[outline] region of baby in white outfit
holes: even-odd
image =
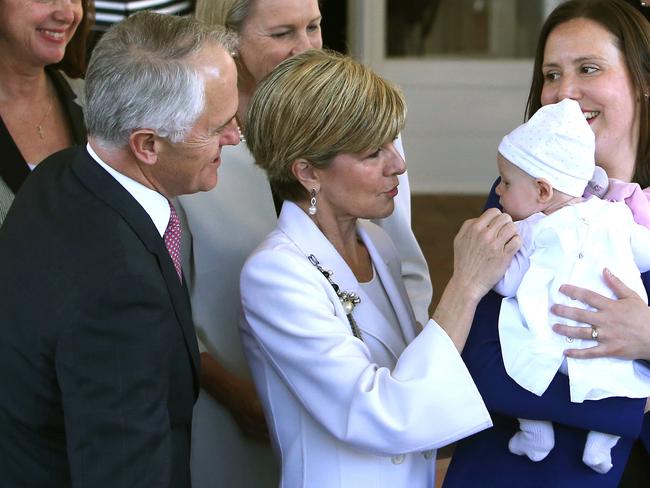
[[[569,376],[571,401],[578,402],[616,396],[639,398],[650,396],[650,371],[640,363],[613,358],[583,359],[565,358],[563,350],[596,346],[597,330],[592,330],[593,340],[567,343],[567,338],[553,332],[552,325],[559,322],[585,327],[590,326],[555,317],[549,310],[554,303],[568,303],[569,299],[559,292],[559,286],[567,283],[591,289],[605,296],[615,298],[602,279],[602,271],[606,267],[647,301],[647,297],[639,272],[650,269],[650,231],[634,222],[629,208],[623,202],[607,202],[594,197],[582,199],[585,187],[594,173],[595,137],[577,102],[567,99],[559,103],[542,107],[530,120],[503,138],[499,146],[498,163],[501,181],[496,190],[503,208],[516,221],[523,244],[501,281],[495,286],[495,290],[504,296],[499,317],[499,333],[505,367],[509,375],[521,386],[538,395],[542,395],[558,371]],[[550,421],[519,419],[520,429],[509,442],[510,451],[537,461],[543,460],[554,446],[554,432]],[[605,473],[612,467],[610,450],[620,438],[610,434],[589,432],[582,460],[596,472]]]

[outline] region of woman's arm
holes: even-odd
[[[215,358],[207,352],[202,352],[200,356],[201,362],[201,387],[207,391],[217,402],[226,407],[233,417],[241,431],[248,438],[268,441],[269,437],[263,410],[254,386],[250,380],[239,377],[227,369]]]
[[[465,222],[454,240],[454,271],[434,313],[433,318],[448,334],[458,349],[462,351],[479,301],[495,284],[502,276],[521,244],[516,228],[510,217],[493,208],[486,211],[479,217]]]
[[[286,389],[291,392],[291,397],[335,438],[360,449],[379,454],[392,455],[440,447],[490,426],[489,415],[454,345],[446,334],[432,320],[401,353],[394,368],[382,367],[376,363],[367,345],[352,335],[348,321],[331,286],[303,255],[290,252],[285,248],[272,247],[255,252],[245,265],[241,279],[241,293],[244,312],[242,327],[243,342],[248,356],[262,359],[250,363],[258,388],[272,398]],[[276,418],[275,422],[292,422],[298,419]]]

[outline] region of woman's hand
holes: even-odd
[[[494,285],[503,275],[512,258],[522,244],[518,235],[516,227],[509,216],[492,207],[486,211],[478,218],[465,221],[454,240],[454,269],[452,277],[444,291],[432,318],[445,330],[460,352],[464,347],[478,302]]]
[[[576,358],[615,357],[650,360],[650,309],[640,297],[607,269],[603,273],[605,282],[619,299],[611,299],[589,290],[569,285],[560,286],[560,291],[571,298],[583,302],[596,310],[590,310],[555,304],[550,311],[559,316],[588,324],[593,328],[575,327],[559,324],[552,326],[555,332],[568,337],[584,339],[592,339],[592,331],[596,330],[598,345],[590,348],[582,349],[570,349],[565,352],[566,356]]]
[[[250,381],[242,379],[233,390],[230,398],[226,405],[239,427],[242,433],[250,439],[262,441],[268,441],[269,435],[263,409],[254,386]]]
[[[246,379],[241,378],[227,370],[220,361],[206,352],[201,352],[201,386],[218,402],[228,409],[244,435],[249,438],[268,442],[268,431],[262,406],[252,382]]]
[[[515,253],[519,250],[521,243],[516,227],[509,215],[501,212],[495,208],[487,210],[478,218],[465,221],[454,240],[454,267],[452,280],[456,280],[470,291],[471,298],[478,302],[503,276]]]

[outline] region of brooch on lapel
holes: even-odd
[[[355,292],[347,292],[340,289],[339,285],[332,280],[333,271],[327,271],[323,269],[318,260],[312,253],[308,257],[309,261],[319,270],[332,286],[338,297],[342,305],[348,319],[352,333],[358,339],[362,340],[361,332],[352,314],[353,311],[356,305],[360,303],[360,298]]]

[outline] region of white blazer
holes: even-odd
[[[247,260],[241,275],[241,292],[244,314],[241,325],[242,343],[264,406],[274,445],[282,465],[281,487],[432,487],[435,474],[435,449],[491,426],[490,417],[474,384],[453,343],[442,329],[431,319],[419,334],[401,277],[399,258],[389,237],[373,223],[358,221],[358,234],[366,246],[400,324],[400,330],[391,329],[381,313],[364,293],[352,272],[330,243],[305,213],[293,203],[285,202],[277,226]],[[363,342],[352,335],[346,314],[331,285],[306,257],[312,254],[317,258],[324,269],[333,271],[332,279],[345,291],[358,293],[362,301],[353,312],[362,333]]]

